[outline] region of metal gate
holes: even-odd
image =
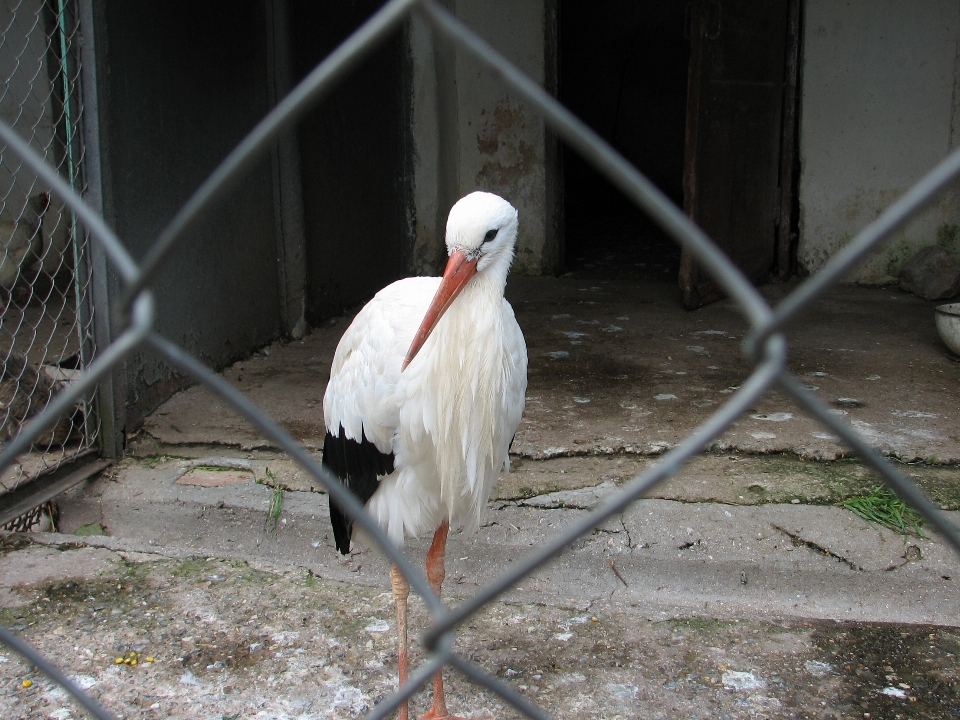
[[[72,384],[94,352],[89,295],[91,285],[87,262],[87,236],[68,207],[42,183],[17,154],[8,148],[0,154],[0,362],[0,444],[6,445],[66,387]],[[0,117],[43,159],[73,193],[84,193],[82,127],[83,115],[79,92],[78,31],[76,8],[72,0],[22,0],[18,3],[0,3],[0,83]],[[34,479],[91,450],[97,441],[97,423],[90,413],[95,387],[90,387],[49,427],[37,435],[4,466],[0,478],[0,501],[22,493]],[[5,528],[25,529],[41,518],[34,512],[10,521]]]
[[[791,320],[960,174],[960,151],[953,152],[774,309],[769,305],[728,258],[657,188],[536,83],[519,71],[434,0],[392,0],[309,74],[225,159],[163,230],[143,260],[136,263],[119,239],[80,198],[71,173],[59,172],[39,148],[29,145],[30,132],[0,121],[0,142],[7,144],[4,159],[16,157],[30,177],[39,176],[38,187],[48,187],[76,213],[77,219],[104,249],[123,284],[122,310],[126,312],[126,326],[79,375],[53,393],[45,411],[30,420],[0,453],[0,469],[14,466],[18,457],[73,413],[106,374],[139,348],[148,346],[231,405],[267,438],[276,443],[318,480],[337,504],[348,511],[408,579],[412,589],[422,597],[433,620],[423,640],[431,655],[399,690],[379,704],[367,717],[384,718],[432,678],[437,669],[449,665],[499,696],[528,718],[548,717],[533,702],[452,649],[454,637],[461,624],[577,540],[645,494],[705,448],[771,388],[778,387],[808,413],[851,446],[899,495],[917,509],[959,554],[960,533],[909,479],[879,454],[786,370],[786,328]],[[396,30],[412,11],[418,13],[434,32],[480,60],[544,117],[553,130],[620,188],[703,264],[752,325],[742,348],[755,367],[749,377],[721,408],[691,435],[593,511],[586,513],[547,543],[510,565],[501,576],[454,609],[446,609],[432,592],[425,576],[389,541],[356,499],[284,430],[229,383],[154,329],[154,301],[149,287],[173,247],[210,204],[225,196],[236,177],[266,153],[281,132],[291,127],[325,91],[341,80],[385,37]],[[63,686],[97,718],[111,717],[46,660],[9,632],[0,628],[0,638]],[[75,324],[81,339],[87,325]]]

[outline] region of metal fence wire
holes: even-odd
[[[37,145],[29,123],[14,126],[5,114],[0,129],[5,164],[12,155],[38,176],[32,187],[47,188],[73,212],[79,223],[105,250],[125,285],[122,319],[126,327],[69,383],[52,391],[46,408],[27,422],[0,452],[0,469],[15,466],[18,456],[37,443],[94,390],[99,380],[136,349],[148,344],[190,377],[217,394],[310,472],[340,506],[348,511],[407,578],[413,590],[422,597],[433,620],[422,641],[432,654],[401,688],[374,708],[368,718],[385,718],[431,678],[436,670],[448,664],[499,696],[528,718],[546,718],[544,712],[509,686],[451,649],[459,625],[575,541],[632,503],[706,447],[772,387],[778,386],[815,418],[843,439],[960,554],[960,533],[916,487],[785,370],[786,327],[793,318],[913,214],[932,200],[960,171],[960,150],[951,154],[779,305],[772,309],[735,266],[689,219],[641,174],[564,107],[433,0],[391,0],[321,63],[255,127],[201,186],[158,237],[150,252],[138,264],[100,217],[83,202],[72,177],[67,180]],[[634,478],[615,495],[517,563],[461,605],[448,610],[432,592],[424,575],[395,547],[343,485],[319,465],[287,432],[220,376],[154,330],[154,304],[149,287],[163,261],[196,218],[229,191],[234,180],[286,130],[412,13],[416,13],[437,33],[484,63],[520,96],[541,112],[551,128],[602,172],[696,257],[738,306],[752,325],[742,349],[756,366],[750,376],[724,406],[648,471]],[[96,718],[112,717],[31,648],[4,629],[0,638],[77,698]]]
[[[94,352],[89,298],[90,280],[86,262],[87,238],[60,193],[51,194],[17,152],[8,147],[0,153],[0,401],[0,444],[6,445],[30,419],[42,412],[59,392],[77,378],[85,362]],[[22,136],[36,155],[43,158],[73,193],[82,194],[85,188],[81,171],[84,159],[80,131],[83,115],[79,100],[78,27],[74,3],[69,0],[23,0],[0,4],[0,115],[4,124]],[[89,410],[96,384],[88,384],[70,410],[45,427],[44,432],[30,434],[30,447],[23,447],[15,461],[4,463],[0,477],[0,494],[11,492],[64,462],[91,449],[97,441],[97,425]],[[37,513],[14,520],[6,529],[23,529],[39,520]]]

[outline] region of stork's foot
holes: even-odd
[[[438,714],[435,709],[431,708],[428,712],[420,716],[417,720],[467,720],[459,716],[447,714],[443,715]]]
[[[458,716],[448,714],[442,715],[438,714],[435,708],[431,708],[431,710],[419,717],[418,720],[468,720]],[[472,715],[469,720],[495,720],[494,716],[488,712],[480,715]]]

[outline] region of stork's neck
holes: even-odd
[[[491,264],[470,279],[459,296],[455,299],[434,330],[439,353],[435,367],[438,372],[450,372],[450,368],[457,367],[472,375],[493,370],[498,365],[496,357],[501,350],[503,313],[502,307],[507,274]]]
[[[505,247],[496,257],[492,258],[492,262],[477,273],[471,280],[466,289],[475,286],[484,293],[489,293],[499,299],[503,297],[509,271],[514,255],[514,246]]]
[[[509,263],[496,263],[477,273],[468,284],[464,291],[470,290],[498,302],[503,298],[508,274]]]
[[[441,502],[447,506],[451,519],[456,516],[455,509],[467,490],[476,492],[480,509],[503,462],[501,401],[504,396],[505,368],[509,353],[505,345],[503,293],[507,273],[488,272],[496,268],[488,266],[469,281],[437,325],[431,338],[434,344],[422,372],[421,398],[424,404],[431,407],[430,416],[438,420],[432,434],[441,486]]]

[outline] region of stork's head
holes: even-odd
[[[510,203],[495,194],[477,191],[460,199],[450,210],[446,228],[446,243],[449,257],[441,283],[404,360],[402,370],[412,361],[442,316],[471,279],[479,273],[497,275],[500,283],[504,282],[513,257],[518,227],[518,213]]]

